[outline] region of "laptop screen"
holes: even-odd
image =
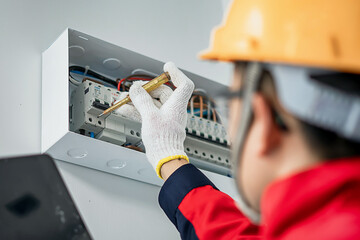
[[[83,240],[91,238],[75,206],[59,173],[52,158],[46,155],[38,155],[34,156],[0,159],[0,239],[66,239]]]

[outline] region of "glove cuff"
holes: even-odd
[[[189,158],[185,155],[171,155],[173,156],[166,157],[160,160],[157,164],[156,169],[155,169],[157,174],[159,178],[163,179],[161,175],[161,169],[162,165],[172,160],[180,159],[184,159],[188,161],[189,163]]]

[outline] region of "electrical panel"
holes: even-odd
[[[164,182],[157,177],[155,172],[146,158],[145,149],[141,139],[141,122],[132,120],[126,116],[119,115],[116,111],[98,118],[100,113],[126,94],[133,81],[139,79],[133,75],[140,76],[140,80],[149,80],[163,73],[163,62],[75,30],[66,29],[50,47],[42,53],[42,108],[41,151],[50,155],[55,159],[151,184],[161,186]],[[230,157],[229,144],[225,129],[221,123],[221,116],[215,110],[213,101],[209,96],[214,96],[217,92],[225,90],[225,86],[188,71],[181,69],[195,84],[195,90],[189,102],[184,150],[188,154],[190,162],[197,166],[220,189],[233,197],[237,196],[232,180],[229,161]]]

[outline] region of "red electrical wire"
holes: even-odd
[[[123,80],[124,80],[126,79],[121,79],[118,83],[117,89],[119,90],[117,91],[120,91],[120,87]]]

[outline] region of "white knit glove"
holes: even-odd
[[[150,92],[150,94],[153,99],[153,103],[159,108],[163,105],[173,92],[171,88],[165,85],[161,85],[160,87]],[[140,114],[134,106],[132,102],[130,102],[126,104],[115,110],[116,113],[132,120],[136,121],[141,122],[141,116]],[[128,96],[129,92],[121,92],[120,95],[119,100],[118,100],[113,104],[115,104],[121,100]],[[144,81],[135,81],[139,84],[143,85],[148,82]]]
[[[184,151],[184,145],[183,145],[186,135],[185,129],[187,120],[187,105],[194,88],[194,83],[187,77],[171,62],[164,64],[164,71],[169,73],[172,81],[177,88],[175,90],[166,102],[159,108],[155,105],[150,95],[143,89],[141,84],[136,82],[132,85],[129,92],[131,100],[141,115],[142,121],[142,138],[146,151],[146,156],[156,171],[157,175],[161,178],[160,170],[163,164],[169,161],[177,159],[189,159]]]

